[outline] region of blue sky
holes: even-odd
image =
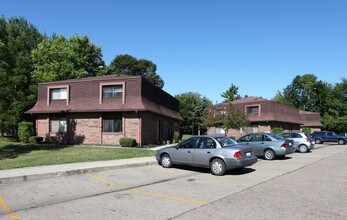
[[[22,16],[37,27],[40,32],[50,35],[56,33],[68,37],[74,35],[87,35],[93,43],[101,47],[107,66],[117,54],[129,54],[135,57],[148,59],[157,64],[157,72],[165,82],[164,90],[174,95],[186,92],[197,92],[211,99],[214,103],[223,101],[220,94],[228,89],[232,83],[238,86],[240,95],[259,96],[269,99],[273,98],[278,90],[282,91],[292,81],[295,76],[310,73],[314,74],[321,80],[334,84],[341,81],[341,77],[347,77],[347,0],[228,0],[147,0],[100,0],[96,1],[80,0],[61,0],[57,1],[37,0],[26,1],[14,0],[1,0],[0,13],[7,18],[14,16]]]

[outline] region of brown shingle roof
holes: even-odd
[[[107,76],[91,77],[45,83],[39,83],[38,96],[38,100],[34,107],[26,112],[31,114],[48,113],[75,112],[105,112],[138,111],[148,111],[179,120],[182,120],[178,112],[179,106],[178,101],[173,97],[164,91],[158,88],[155,88],[156,94],[161,94],[168,100],[168,104],[160,102],[158,103],[155,98],[150,101],[142,96],[141,90],[144,85],[150,89],[155,86],[150,83],[143,84],[144,79],[139,76],[130,76],[108,75]],[[125,97],[125,101],[123,104],[121,98],[108,100],[103,100],[101,104],[99,96],[100,92],[100,83],[104,83],[107,82],[126,82]],[[51,101],[47,106],[48,86],[68,85],[69,87],[69,101],[67,106],[66,104],[66,100]]]

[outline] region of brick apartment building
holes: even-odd
[[[224,103],[212,106],[210,109],[213,113],[224,111],[228,108],[230,104],[234,107],[240,109],[244,109],[250,122],[250,125],[244,129],[228,131],[228,136],[240,137],[240,136],[250,132],[271,132],[273,128],[277,127],[282,128],[286,131],[299,131],[306,127],[311,128],[312,131],[320,131],[323,126],[320,121],[320,114],[318,113],[299,110],[295,108],[269,100],[255,97],[248,97],[242,99],[236,100],[229,103]],[[208,129],[208,134],[223,134],[225,133],[221,127],[212,127]]]
[[[148,144],[162,143],[163,141],[172,140],[173,132],[179,131],[179,124],[182,119],[179,114],[179,101],[167,93],[141,77],[137,76],[130,76],[108,75],[107,76],[93,77],[44,83],[38,83],[38,99],[35,106],[25,113],[36,115],[36,132],[39,137],[56,136],[62,143],[108,145],[119,145],[119,139],[123,137],[130,137],[135,139],[140,146]]]

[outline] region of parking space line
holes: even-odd
[[[132,192],[141,194],[148,195],[156,197],[165,198],[169,199],[183,202],[192,203],[199,205],[203,205],[206,203],[204,202],[193,200],[187,199],[175,197],[162,194],[153,193],[151,192],[143,191],[136,189],[134,189],[130,191],[132,191]]]
[[[130,189],[128,190],[134,193],[156,197],[169,199],[183,202],[196,204],[199,205],[204,205],[205,203],[205,202],[194,200],[186,199],[172,196],[161,194],[145,191],[144,191],[137,189]],[[106,179],[97,176],[90,173],[86,173],[87,176],[94,179],[108,184],[114,186],[122,188],[126,188],[127,187],[118,184]]]
[[[4,211],[8,214],[11,220],[20,220],[20,218],[16,215],[13,213],[12,213],[7,204],[3,198],[4,197],[0,196],[0,205]]]
[[[87,176],[100,181],[116,187],[122,188],[126,188],[127,187],[118,184],[109,180],[102,178],[98,176],[96,176],[90,173],[86,173]]]
[[[196,178],[203,179],[210,179],[208,180],[214,179],[218,181],[234,181],[245,182],[254,183],[258,183],[259,181],[251,179],[246,179],[234,178],[224,177],[226,178],[221,177],[209,176],[200,176]]]
[[[228,181],[234,181],[247,182],[256,183],[260,181],[256,180],[250,179],[232,178],[223,178],[217,177],[219,182],[219,180]],[[167,173],[174,173],[178,171],[173,171],[172,169],[168,170],[170,169],[159,168],[152,166],[145,166],[145,168],[146,168],[162,172]],[[212,176],[208,177],[199,177],[197,178],[210,179],[215,178],[215,176]]]

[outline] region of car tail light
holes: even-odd
[[[240,158],[241,157],[241,153],[242,152],[238,151],[234,153],[234,158]]]
[[[308,139],[307,137],[306,140],[309,144],[310,140],[309,137]]]
[[[287,144],[285,143],[284,143],[280,146],[284,148],[285,148]]]

